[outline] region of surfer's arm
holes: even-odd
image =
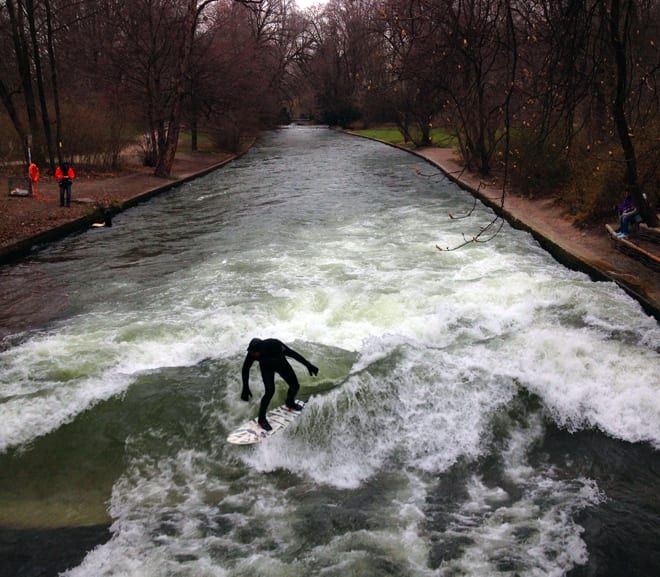
[[[305,366],[308,370],[310,375],[318,375],[318,368],[308,361],[300,354],[283,344],[282,343],[283,350],[283,354],[288,357],[292,358]]]
[[[242,369],[242,386],[241,399],[248,402],[252,394],[249,387],[249,375],[250,369],[255,359],[248,353],[244,361]]]

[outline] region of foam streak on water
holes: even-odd
[[[50,497],[48,519],[37,516],[58,463],[85,459],[85,473],[67,480],[83,509],[91,510],[100,497],[88,490],[90,476],[113,488],[106,496],[113,537],[66,574],[70,577],[389,575],[562,575],[590,559],[578,515],[608,501],[608,492],[586,473],[543,448],[557,431],[599,431],[609,440],[660,448],[659,330],[657,323],[612,283],[596,283],[555,263],[528,235],[505,227],[493,241],[442,254],[434,248],[459,243],[491,218],[483,207],[467,221],[446,218],[470,209],[472,199],[440,176],[430,179],[414,175],[415,158],[403,152],[326,130],[295,128],[266,136],[247,156],[223,169],[119,216],[113,228],[72,237],[36,255],[30,262],[66,300],[65,312],[46,326],[10,337],[13,345],[0,354],[0,448],[6,462],[21,472],[55,454],[38,478],[22,486],[19,472],[2,481],[11,498],[0,500],[0,525],[26,527],[84,522],[57,507],[59,494]],[[253,336],[278,336],[321,368],[315,379],[294,362],[308,406],[292,428],[259,447],[238,449],[223,443],[228,432],[255,413],[262,387],[256,367],[252,372],[253,403],[240,402],[240,367],[246,345]]]

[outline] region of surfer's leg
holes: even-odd
[[[278,368],[278,372],[287,384],[289,386],[286,399],[286,406],[290,408],[296,409],[298,408],[295,402],[295,398],[299,390],[300,386],[295,372],[289,363],[285,359]]]
[[[260,424],[267,423],[266,419],[266,415],[271,400],[274,395],[275,390],[274,377],[274,371],[262,368],[261,372],[265,390],[261,400],[258,420]]]

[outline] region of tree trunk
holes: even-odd
[[[51,128],[45,91],[41,61],[41,50],[39,45],[33,0],[26,0],[26,11],[32,44],[32,49],[41,113],[43,131],[47,153],[52,167],[54,158],[52,143]]]
[[[191,119],[191,124],[190,128],[191,132],[191,152],[198,152],[198,125],[196,112]]]
[[[23,124],[14,104],[12,97],[12,95],[2,81],[0,78],[0,100],[3,104],[21,141],[25,141],[26,133]]]
[[[193,44],[197,21],[197,0],[188,0],[183,22],[183,35],[179,52],[174,90],[175,91],[167,125],[167,131],[164,144],[159,150],[158,158],[155,172],[155,176],[169,177],[171,172],[178,144],[183,104],[186,91],[186,81],[190,66]]]
[[[54,48],[53,37],[52,16],[50,0],[44,0],[46,15],[47,37],[47,47],[51,71],[51,81],[55,113],[56,129],[55,140],[58,165],[64,161],[61,155],[61,149],[60,145],[62,137],[62,121],[59,94],[57,70]],[[52,154],[50,158],[51,168],[54,174],[55,164]]]
[[[621,8],[621,0],[612,0],[612,6],[610,20],[610,31],[616,68],[616,90],[613,105],[613,112],[614,120],[625,158],[625,181],[631,192],[635,205],[643,219],[649,226],[656,227],[660,225],[657,215],[641,192],[638,181],[636,154],[625,112],[625,105],[627,97],[627,65],[626,44],[631,24],[631,3],[628,4],[625,16],[623,16],[623,30],[620,32]]]
[[[14,2],[14,0],[7,0],[6,5],[10,22],[18,69],[20,75],[29,126],[33,137],[33,142],[38,142],[39,129],[38,126],[36,108],[32,83],[31,67],[24,26],[24,10],[21,2]],[[27,163],[29,158],[26,139],[23,137],[22,141],[24,148],[24,155]]]
[[[178,144],[178,140],[180,129],[177,119],[176,125],[170,124],[167,130],[167,134],[164,145],[159,151],[157,163],[154,173],[156,176],[163,177],[168,177],[170,176],[174,160]]]

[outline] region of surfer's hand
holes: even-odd
[[[318,368],[315,366],[311,364],[309,364],[308,367],[307,366],[310,375],[315,376],[318,374]]]
[[[250,397],[252,397],[252,394],[249,388],[248,389],[244,389],[241,394],[241,400],[245,401],[249,401]]]

